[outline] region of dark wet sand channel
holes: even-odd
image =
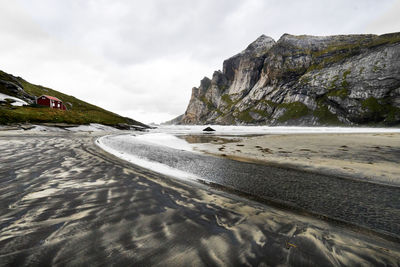
[[[124,136],[112,136],[101,139],[103,143],[111,147],[117,148],[125,153],[137,155],[155,162],[159,162],[180,170],[195,174],[203,180],[217,184],[227,188],[235,190],[265,201],[297,209],[355,225],[400,239],[400,187],[377,184],[311,172],[288,168],[243,162],[164,147],[136,141],[132,139],[127,140]]]

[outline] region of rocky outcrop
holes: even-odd
[[[29,94],[25,92],[22,85],[21,84],[14,76],[10,75],[5,76],[3,73],[0,73],[0,93],[1,93],[15,97],[16,97],[25,101],[31,104],[35,102],[35,96]]]
[[[342,35],[321,37],[304,35],[296,36],[284,34],[276,43],[272,38],[262,35],[242,52],[224,61],[223,70],[214,72],[212,79],[205,77],[197,88],[192,88],[192,95],[187,109],[180,123],[185,124],[253,124],[282,125],[350,125],[369,124],[396,125],[400,124],[400,33],[380,35]]]
[[[184,115],[185,114],[182,114],[178,116],[171,120],[161,123],[161,125],[172,125],[179,124],[181,122]]]

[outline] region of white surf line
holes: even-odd
[[[136,138],[134,139],[139,140],[144,143],[148,143],[157,145],[161,146],[165,146],[170,148],[188,151],[196,153],[195,152],[193,148],[189,143],[184,140],[177,137],[172,134],[164,133],[160,132],[162,133],[148,133],[141,135],[133,136],[129,136],[132,138]]]
[[[109,135],[98,138],[95,142],[97,146],[109,153],[122,159],[137,165],[156,172],[162,174],[174,177],[182,180],[189,181],[187,180],[198,181],[203,179],[193,174],[176,169],[164,164],[158,162],[150,161],[148,159],[136,156],[136,155],[126,153],[110,147],[105,144],[102,140],[105,138],[112,137],[112,135]]]

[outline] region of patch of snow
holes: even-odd
[[[66,130],[62,128],[54,127],[45,126],[39,125],[33,125],[35,126],[27,131],[31,131],[46,132],[66,132]]]
[[[33,128],[28,131],[39,131],[44,132],[42,131],[53,132],[64,132],[68,131],[77,132],[117,132],[121,131],[117,129],[116,128],[100,124],[93,123],[89,125],[82,125],[75,127],[62,128],[60,127],[55,127],[40,125],[34,125],[34,128]]]
[[[158,162],[150,161],[146,158],[142,158],[138,156],[120,151],[114,148],[107,146],[102,140],[109,136],[104,136],[97,139],[96,144],[101,148],[109,153],[134,164],[154,171],[159,173],[177,178],[183,180],[199,180],[200,178],[196,175],[179,170]]]
[[[25,101],[18,98],[14,97],[4,94],[0,93],[0,100],[5,101],[5,99],[11,99],[15,101],[16,102],[11,103],[11,105],[16,106],[20,106],[27,105],[29,104]]]
[[[114,132],[121,131],[113,127],[95,123],[92,123],[88,125],[82,125],[75,127],[68,128],[69,131],[78,132],[96,132],[103,131],[110,132]]]

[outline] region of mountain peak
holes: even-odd
[[[263,34],[260,36],[254,41],[243,51],[246,52],[250,52],[255,53],[257,54],[266,50],[270,48],[276,43],[274,39],[270,37]]]
[[[202,90],[198,90],[190,102],[181,123],[196,124],[232,124],[303,125],[400,125],[400,91],[395,89],[400,87],[400,80],[393,77],[400,77],[400,32],[378,36],[369,34],[334,35],[329,36],[295,35],[285,34],[276,42],[268,36],[261,35],[242,52],[224,61],[222,72],[217,72],[208,84],[202,83]]]

